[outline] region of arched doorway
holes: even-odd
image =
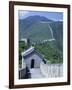
[[[34,59],[32,59],[31,62],[31,68],[34,68]]]

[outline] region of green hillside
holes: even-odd
[[[22,37],[24,38],[28,38],[33,41],[37,41],[41,40],[50,39],[52,38],[50,29],[48,24],[47,23],[43,23],[39,22],[35,24],[34,24],[28,28],[22,33],[21,34]]]
[[[57,49],[54,43],[55,42],[49,42],[46,44],[39,45],[38,43],[38,45],[34,45],[35,49],[40,53],[44,55],[45,59],[47,59],[47,60],[51,62],[49,63],[63,63],[63,56],[61,52]],[[28,48],[30,48],[26,45],[25,44],[23,41],[19,41],[19,65],[21,68],[21,61],[22,63],[21,59],[22,61],[21,52],[22,52]]]
[[[51,23],[50,22],[51,29],[52,27],[54,37],[56,41],[56,43],[55,43],[57,47],[60,51],[63,51],[63,22],[59,21]]]
[[[61,56],[63,56],[61,52],[57,49],[52,46],[50,45],[52,44],[45,44],[41,45],[36,45],[35,47],[37,50],[38,51],[42,54],[43,54],[46,59],[50,61],[50,63],[62,63],[63,61],[63,57]]]
[[[38,49],[36,50],[38,51],[42,54],[43,54],[48,61],[49,59],[51,63],[62,63],[63,61],[63,22],[59,21],[56,21],[50,20],[44,17],[36,16],[32,16],[25,19],[21,20],[19,20],[19,40],[24,39],[22,38],[26,38],[30,40],[30,42],[29,46],[27,46],[26,47],[24,43],[20,41],[19,44],[19,53],[20,63],[21,61],[21,52],[25,49],[30,48],[28,47],[34,44],[31,43],[33,42],[34,43],[39,42],[33,46],[36,48],[34,49]],[[44,43],[41,43],[42,41],[51,39],[53,38],[56,40],[52,41],[48,41]]]

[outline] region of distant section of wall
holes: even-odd
[[[48,63],[44,64],[44,62],[41,62],[40,67],[42,74],[46,77],[62,77],[63,75],[63,64],[46,64]]]

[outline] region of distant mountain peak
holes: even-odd
[[[49,19],[46,17],[38,15],[33,15],[35,16],[29,16],[23,19],[19,19],[22,20],[26,20],[39,21],[46,21],[53,22],[53,20]]]

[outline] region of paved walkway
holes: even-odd
[[[32,68],[34,69],[30,69],[31,77],[32,78],[44,78],[44,77],[41,72],[40,69],[41,68]]]

